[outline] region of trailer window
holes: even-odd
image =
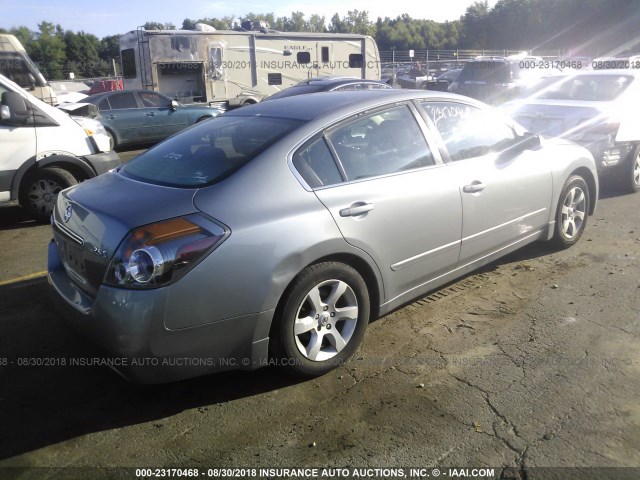
[[[132,78],[136,78],[137,74],[136,69],[134,48],[121,51],[122,67],[123,77],[126,79]]]
[[[188,50],[190,49],[190,45],[189,38],[186,36],[172,36],[171,39],[171,48],[178,51]]]
[[[349,57],[349,68],[362,68],[363,62],[363,58],[362,54],[350,54]]]
[[[300,64],[307,64],[311,62],[310,52],[305,51],[303,52],[298,52],[297,55],[297,63]]]
[[[329,63],[330,59],[329,52],[329,47],[322,47],[321,50],[321,59],[322,63]]]
[[[282,85],[282,75],[279,73],[269,73],[268,76],[268,85]]]
[[[218,79],[222,77],[223,73],[223,67],[222,48],[216,47],[209,49],[209,76],[214,79]]]

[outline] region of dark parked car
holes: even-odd
[[[526,244],[549,239],[564,248],[577,242],[598,199],[597,174],[593,158],[587,150],[564,140],[541,140],[510,120],[472,99],[440,92],[393,90],[334,92],[301,95],[240,108],[189,129],[146,151],[120,168],[59,193],[52,224],[55,241],[49,244],[48,277],[67,319],[123,363],[113,365],[137,381],[161,382],[228,369],[255,369],[275,362],[301,375],[320,375],[345,363],[359,348],[369,321]]]
[[[444,73],[439,76],[434,80],[428,81],[426,87],[428,90],[439,91],[448,91],[449,86],[457,79],[460,74],[461,69],[452,69]]]
[[[554,63],[538,57],[519,57],[515,58],[497,57],[480,57],[466,63],[456,80],[450,86],[449,91],[481,100],[487,103],[497,105],[514,98],[519,94],[521,90],[530,86],[543,78],[557,74],[561,71],[554,67]]]
[[[159,93],[146,90],[129,90],[108,92],[92,95],[83,100],[83,103],[90,103],[97,106],[102,117],[100,119],[111,137],[113,148],[144,144],[151,144],[162,140],[197,122],[214,117],[222,113],[220,109],[213,108],[206,106],[188,106],[182,105],[168,97]]]
[[[333,91],[354,91],[384,89],[388,89],[393,88],[389,85],[379,81],[347,77],[317,77],[299,83],[274,94],[264,100],[270,100],[304,94],[311,93]]]

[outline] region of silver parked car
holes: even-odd
[[[537,134],[566,138],[588,148],[594,156],[601,177],[612,176],[624,191],[633,192],[640,190],[640,113],[638,106],[640,99],[640,73],[636,70],[594,70],[575,72],[565,75],[548,78],[519,98],[501,107],[528,130]]]
[[[49,279],[67,319],[120,361],[114,365],[129,378],[145,382],[161,382],[233,368],[252,369],[275,362],[300,375],[321,375],[348,360],[361,345],[368,322],[447,282],[535,240],[551,240],[563,248],[577,242],[599,197],[594,159],[586,149],[561,140],[543,141],[475,100],[441,92],[382,90],[357,92],[332,92],[295,96],[235,110],[183,131],[114,171],[61,192],[52,220],[54,240],[49,247]]]

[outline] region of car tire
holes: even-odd
[[[586,226],[590,202],[590,195],[587,184],[583,178],[577,174],[568,179],[563,188],[558,204],[555,218],[554,235],[551,242],[559,249],[567,248],[575,244],[580,238]]]
[[[37,170],[27,176],[23,181],[21,185],[19,196],[20,205],[33,217],[40,222],[48,222],[51,214],[55,206],[57,196],[61,190],[77,184],[77,179],[70,173],[63,169],[55,167],[45,167]]]
[[[298,276],[288,290],[272,332],[271,341],[272,352],[276,358],[276,363],[297,376],[310,377],[322,375],[341,365],[350,359],[361,345],[370,316],[370,297],[364,280],[355,269],[345,264],[334,262],[324,262],[307,267]]]
[[[630,153],[627,161],[622,166],[621,172],[619,177],[621,189],[625,192],[630,193],[637,193],[640,189],[640,145],[637,145]]]
[[[205,116],[198,118],[195,123],[196,123],[196,124],[209,119],[213,117],[210,116]]]

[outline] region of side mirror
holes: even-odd
[[[29,110],[23,97],[15,92],[3,92],[2,97],[0,111],[0,118],[3,125],[13,125],[15,126],[24,125],[29,121]]]
[[[170,104],[170,108],[175,111],[178,108],[179,104],[176,100],[172,100]]]
[[[530,132],[524,132],[524,134],[517,139],[519,140],[517,143],[521,151],[530,150],[535,150],[541,147],[540,137],[537,135]]]

